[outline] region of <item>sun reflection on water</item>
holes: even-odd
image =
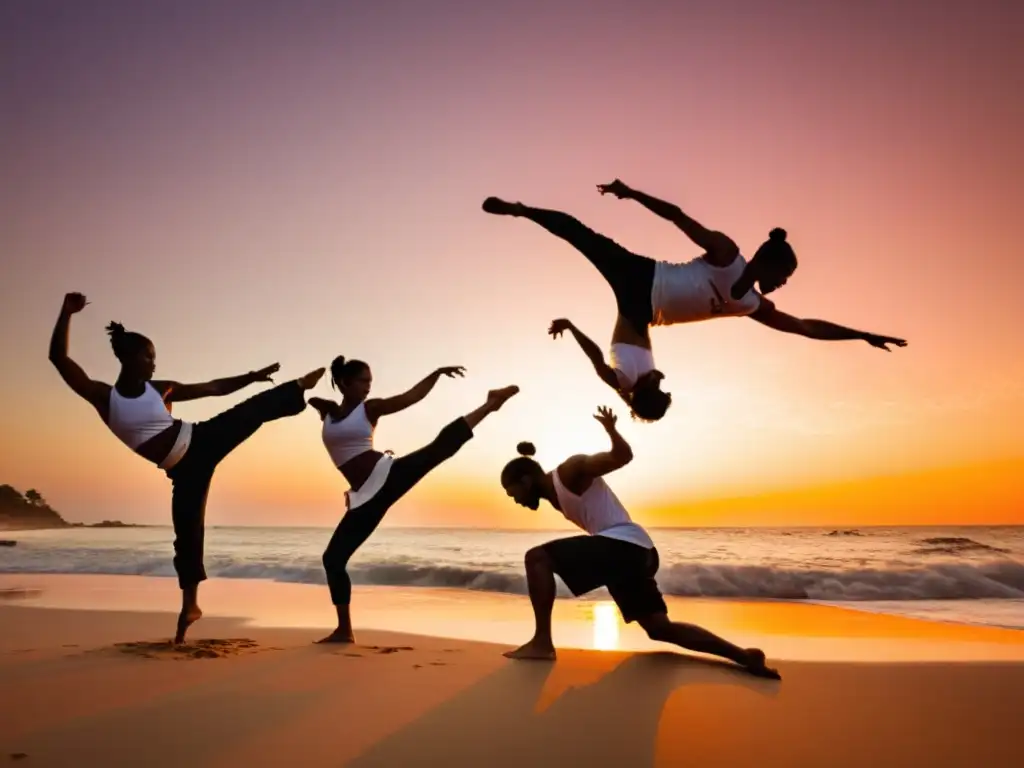
[[[619,645],[619,616],[615,602],[598,602],[593,605],[593,648],[600,650],[616,650]]]

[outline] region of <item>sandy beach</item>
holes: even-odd
[[[500,656],[521,634],[502,644],[378,630],[360,630],[357,646],[314,646],[322,628],[274,627],[214,614],[202,620],[185,648],[168,645],[169,613],[104,607],[144,593],[134,577],[106,577],[102,591],[85,576],[0,579],[0,688],[0,757],[33,766],[259,766],[608,765],[1007,766],[1024,764],[1024,743],[1014,735],[1024,677],[1024,633],[858,614],[846,623],[847,648],[860,637],[866,657],[860,661],[781,659],[782,683],[755,679],[724,663],[670,651],[564,649],[555,663],[514,663]],[[752,634],[762,625],[764,646],[772,653],[772,612],[791,624],[794,615],[804,614],[795,633],[843,635],[844,627],[825,607],[762,605],[746,612]],[[946,661],[883,661],[869,639],[890,631],[893,642],[945,649]],[[214,606],[234,592],[243,606],[246,589],[289,594],[301,603],[302,589],[295,585],[249,585],[213,580]],[[45,606],[45,595],[81,595],[84,589],[94,596],[88,610]],[[981,649],[1003,648],[1004,661],[983,661]],[[14,582],[46,586],[19,593]]]

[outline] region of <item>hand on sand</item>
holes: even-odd
[[[887,345],[892,344],[898,347],[905,347],[908,343],[902,339],[872,334],[865,334],[864,340],[872,346],[887,351],[891,351]]]
[[[617,417],[611,409],[605,406],[600,406],[594,417],[606,430],[610,431],[614,429],[617,421]]]
[[[597,185],[598,192],[603,195],[610,193],[621,199],[627,196],[631,189],[619,179],[616,179],[610,183]]]
[[[437,369],[436,373],[439,375],[443,375],[451,378],[460,377],[464,377],[465,369],[463,366],[451,366],[449,367],[444,367]]]
[[[566,330],[570,330],[574,325],[567,319],[557,319],[551,322],[548,332],[553,338],[559,338]]]
[[[259,382],[264,381],[273,382],[272,375],[280,369],[280,363],[275,363],[271,365],[254,372],[255,381]]]
[[[86,298],[83,294],[76,292],[72,292],[65,295],[62,308],[67,314],[74,314],[83,310],[85,306],[89,304]]]

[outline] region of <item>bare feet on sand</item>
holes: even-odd
[[[339,629],[337,629],[329,635],[317,641],[318,644],[350,644],[355,642],[354,634],[350,631],[346,631]]]
[[[520,391],[518,386],[514,385],[499,389],[490,390],[487,395],[487,403],[490,407],[492,411],[497,411],[503,404]]]
[[[198,605],[181,611],[178,618],[176,633],[174,640],[174,644],[179,644],[184,643],[186,633],[190,626],[201,618],[203,614]]]
[[[522,204],[517,202],[508,202],[492,196],[485,199],[481,207],[485,212],[498,215],[517,215],[522,207]]]
[[[766,666],[766,656],[762,650],[755,648],[746,649],[748,660],[744,666],[750,673],[760,677],[772,679],[781,680],[781,675],[774,669]]]
[[[552,644],[548,643],[541,643],[534,640],[532,640],[515,650],[505,652],[503,655],[508,658],[519,660],[555,660],[556,656],[556,651]]]
[[[306,390],[312,389],[319,381],[325,372],[325,368],[321,367],[299,378],[298,382],[303,389]]]

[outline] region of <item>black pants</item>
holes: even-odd
[[[265,423],[302,412],[306,406],[303,390],[297,381],[291,381],[258,394],[212,418],[194,425],[190,445],[181,460],[166,473],[172,482],[172,518],[175,535],[174,546],[174,565],[181,589],[196,585],[207,578],[204,566],[205,509],[213,473],[220,461],[252,435]]]
[[[473,436],[472,430],[464,418],[460,417],[443,428],[435,439],[425,447],[394,460],[383,487],[367,502],[347,511],[337,527],[323,555],[323,562],[333,605],[339,606],[351,604],[351,582],[346,569],[350,558],[379,525],[387,511],[403,496],[433,469],[456,454]]]
[[[633,253],[609,238],[592,230],[570,215],[562,212],[537,208],[526,207],[522,215],[574,246],[598,269],[613,290],[620,315],[627,319],[638,333],[644,334],[653,319],[651,296],[655,270],[655,260]]]

